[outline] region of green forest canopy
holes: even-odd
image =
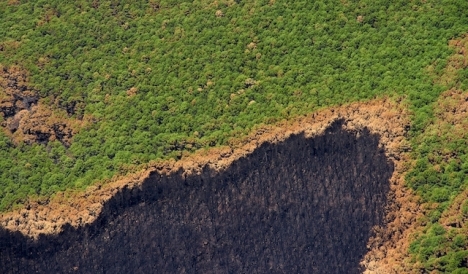
[[[428,202],[437,202],[441,204],[431,215],[425,232],[412,246],[411,251],[427,270],[453,271],[468,260],[466,235],[457,238],[458,244],[451,245],[452,238],[437,221],[451,201],[468,184],[467,145],[460,139],[424,135],[424,128],[433,121],[434,103],[443,91],[455,87],[466,91],[468,84],[467,71],[462,69],[452,83],[436,84],[433,78],[442,73],[453,50],[447,42],[468,32],[468,2],[464,0],[390,1],[284,1],[280,0],[232,1],[73,1],[5,1],[0,2],[0,64],[6,67],[18,65],[30,73],[29,86],[38,92],[41,102],[54,108],[69,110],[70,120],[92,117],[85,127],[74,136],[70,146],[55,141],[44,144],[15,143],[5,134],[0,132],[0,210],[7,210],[31,196],[49,196],[58,191],[73,188],[79,189],[153,160],[175,158],[201,148],[227,144],[229,139],[243,136],[258,124],[270,124],[280,120],[306,114],[323,107],[383,96],[403,96],[413,110],[411,137],[417,165],[407,176],[408,183]],[[457,150],[456,159],[448,163],[427,160],[428,152],[448,147],[447,138]],[[438,249],[444,242],[452,251],[442,256]],[[434,165],[446,165],[445,172],[434,174]],[[433,66],[433,73],[428,73],[428,66]]]

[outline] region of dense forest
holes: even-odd
[[[421,201],[434,205],[410,249],[415,265],[425,271],[468,273],[468,228],[446,227],[441,221],[452,209],[455,198],[468,187],[468,122],[447,116],[455,99],[468,98],[468,64],[466,53],[468,26],[468,1],[460,0],[337,1],[231,0],[208,1],[160,0],[141,1],[113,0],[48,1],[4,0],[0,2],[0,178],[0,211],[19,207],[30,197],[49,197],[55,193],[69,189],[81,190],[90,185],[138,169],[152,161],[177,158],[200,149],[230,144],[262,124],[273,124],[281,120],[308,114],[321,108],[380,97],[400,98],[413,112],[409,139],[415,164],[406,175],[406,183],[421,196]],[[454,214],[466,221],[468,217],[468,203],[464,202]]]

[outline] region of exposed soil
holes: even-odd
[[[157,267],[170,271],[194,272],[217,268],[222,272],[236,271],[296,272],[300,268],[335,273],[349,269],[359,270],[359,260],[368,273],[401,273],[408,244],[408,239],[420,211],[417,200],[404,186],[403,175],[409,165],[405,151],[409,150],[404,137],[409,125],[405,108],[388,99],[384,99],[332,108],[274,126],[264,126],[244,140],[234,143],[229,147],[200,152],[176,162],[168,162],[151,165],[143,171],[107,184],[93,186],[84,193],[62,193],[46,203],[31,202],[22,210],[1,214],[1,225],[11,231],[19,231],[13,237],[5,230],[3,238],[11,240],[2,263],[18,266],[41,267],[41,257],[48,256],[46,267],[53,267],[49,263],[56,260],[56,267],[69,267],[62,270],[102,271],[96,267],[105,260],[98,252],[116,250],[115,241],[128,244],[115,258],[126,258],[127,262],[123,264],[106,260],[106,269],[143,271],[142,266],[152,267],[143,262],[161,256],[166,259]],[[61,256],[79,256],[90,259],[74,266],[61,260]],[[140,242],[133,244],[125,236],[140,237]],[[153,252],[146,257],[139,253],[145,250]],[[31,251],[26,257],[24,248]],[[328,153],[330,158],[319,158]],[[173,243],[181,244],[177,249]],[[333,152],[323,152],[330,148]],[[240,233],[244,228],[248,233]]]

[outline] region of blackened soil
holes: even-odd
[[[366,251],[366,244],[373,226],[383,222],[393,164],[386,159],[383,149],[378,148],[379,137],[364,130],[360,133],[343,131],[340,120],[330,127],[323,136],[308,139],[301,135],[293,136],[280,144],[264,144],[252,154],[235,162],[225,171],[218,173],[206,168],[201,175],[182,177],[182,171],[166,178],[154,172],[138,189],[125,189],[108,202],[98,220],[92,224],[78,229],[68,227],[61,235],[40,237],[36,242],[19,234],[0,230],[0,273],[360,273],[359,262]]]

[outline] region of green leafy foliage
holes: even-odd
[[[465,249],[468,244],[466,235],[461,234],[455,229],[446,229],[437,223],[430,227],[427,231],[411,244],[410,248],[410,252],[416,254],[416,260],[422,262],[425,270],[428,271],[434,271],[437,273],[468,273],[467,269],[468,257],[468,251]]]
[[[452,52],[446,43],[468,31],[468,2],[463,0],[391,1],[217,1],[143,1],[37,1],[0,1],[0,64],[7,66],[17,64],[31,72],[30,86],[39,92],[43,102],[66,109],[72,118],[90,117],[91,123],[74,136],[72,144],[66,148],[57,141],[42,145],[14,144],[0,132],[0,210],[8,209],[31,196],[47,196],[65,189],[84,187],[153,160],[181,157],[182,153],[208,147],[226,144],[229,140],[246,134],[255,126],[309,113],[320,108],[383,96],[405,96],[414,113],[411,134],[415,150],[416,166],[408,175],[407,182],[426,200],[442,204],[433,214],[431,223],[435,223],[452,198],[467,185],[467,146],[463,139],[457,139],[425,133],[425,129],[434,122],[434,103],[446,86],[435,84],[426,67],[433,66],[435,76],[442,73]],[[428,261],[443,243],[467,241],[460,238],[451,238],[433,226],[412,247],[419,259]],[[451,272],[465,251],[459,250],[440,262],[440,269]],[[446,148],[457,155],[446,161],[436,153]],[[466,86],[465,68],[456,76],[462,87]]]
[[[462,203],[459,210],[455,199],[463,198],[464,196],[456,197],[463,191],[467,189],[468,183],[468,147],[466,142],[467,138],[468,119],[463,109],[468,95],[459,91],[450,91],[444,93],[433,108],[436,116],[420,134],[413,141],[415,149],[413,153],[416,160],[415,167],[407,173],[406,180],[409,185],[418,192],[424,202],[435,204],[435,209],[429,212],[426,217],[425,232],[420,234],[412,244],[410,251],[422,265],[424,269],[438,272],[455,273],[466,273],[468,258],[466,237],[468,236],[467,227],[463,224],[467,218],[468,208],[466,201]],[[453,223],[449,225],[444,221],[444,217],[459,220],[460,225]]]

